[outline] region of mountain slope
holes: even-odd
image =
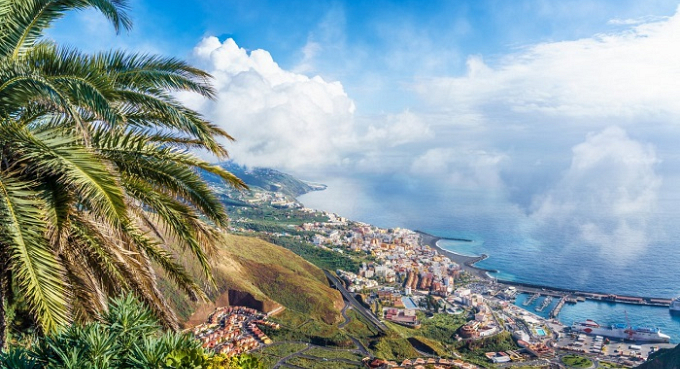
[[[224,243],[212,256],[213,272],[218,289],[209,296],[214,303],[193,304],[169,283],[162,283],[163,291],[173,304],[181,317],[186,320],[186,325],[190,326],[202,322],[215,307],[229,304],[250,306],[262,310],[269,311],[281,306],[333,325],[342,320],[340,313],[343,303],[339,292],[329,287],[323,271],[286,249],[255,238],[230,235],[226,235]],[[187,269],[198,272],[198,265],[189,264]]]
[[[231,161],[218,164],[223,168],[229,171],[241,179],[251,188],[256,187],[266,191],[279,192],[288,196],[296,197],[309,192],[326,188],[322,185],[311,185],[288,174],[269,168],[248,168],[237,164]],[[205,173],[204,178],[213,184],[222,183],[217,177],[209,173]]]

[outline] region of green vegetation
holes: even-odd
[[[422,324],[419,334],[427,338],[446,343],[452,343],[456,342],[454,338],[459,328],[467,322],[467,314],[452,315],[443,313],[441,314],[434,314],[431,318],[423,317],[425,316],[420,317]]]
[[[281,358],[274,356],[266,354],[262,354],[260,351],[256,351],[251,355],[257,359],[263,368],[273,368],[275,365]]]
[[[419,312],[418,316],[422,323],[420,329],[413,329],[391,323],[387,323],[390,328],[404,338],[417,337],[421,337],[446,344],[452,344],[459,345],[460,343],[454,338],[459,328],[467,322],[467,314],[462,314],[454,315],[442,313],[436,314],[429,318]]]
[[[50,333],[74,320],[90,320],[105,308],[107,297],[134,290],[154,311],[168,328],[178,328],[177,318],[158,289],[152,262],[183,293],[193,300],[204,298],[206,294],[175,257],[176,250],[188,250],[184,256],[193,256],[204,278],[211,279],[208,252],[220,239],[228,224],[227,212],[217,197],[197,173],[200,169],[233,186],[244,187],[242,182],[223,168],[211,165],[190,150],[200,150],[224,159],[228,154],[219,141],[230,140],[231,136],[173,98],[176,92],[192,92],[207,98],[216,96],[208,74],[177,59],[122,51],[86,54],[70,47],[62,47],[43,37],[44,31],[70,11],[91,8],[103,14],[117,30],[131,28],[126,0],[14,0],[0,3],[0,201],[0,346],[4,345],[7,313],[9,295],[18,294],[42,332]]]
[[[83,325],[75,324],[57,333],[50,333],[31,348],[20,346],[12,346],[9,351],[0,355],[0,369],[98,368],[103,369],[144,368],[154,369],[177,368],[200,368],[204,369],[231,368],[256,369],[262,367],[255,357],[247,356],[232,358],[207,352],[201,347],[201,343],[189,335],[164,332],[150,309],[134,297],[129,296],[111,300],[108,306],[108,311],[102,314],[99,321]]]
[[[351,340],[335,325],[330,325],[316,319],[311,318],[307,315],[287,310],[281,314],[271,319],[281,325],[281,329],[277,330],[270,330],[265,327],[263,330],[275,341],[300,341],[322,346],[333,346],[346,348],[354,346]]]
[[[354,309],[350,309],[346,311],[346,315],[350,318],[350,322],[344,327],[344,331],[349,335],[361,341],[367,346],[369,345],[369,340],[378,337],[380,333],[377,330],[373,324],[368,323],[362,315],[357,313]]]
[[[244,299],[242,303],[250,302],[258,309],[271,309],[279,305],[286,306],[285,314],[296,314],[328,324],[333,324],[343,321],[339,311],[343,304],[340,293],[330,287],[323,271],[288,250],[253,237],[245,237],[228,234],[212,256],[212,269],[218,290],[210,295],[211,300],[218,301],[223,305],[229,302],[229,292],[237,291],[252,298]],[[214,308],[215,304],[193,303],[175,290],[171,284],[166,284],[163,293],[171,299],[173,307],[182,308],[183,318],[188,319],[191,324],[201,323]],[[200,266],[190,259],[186,264],[187,269],[194,274],[200,273]],[[194,316],[188,316],[195,311]]]
[[[353,272],[358,272],[361,264],[357,258],[348,256],[340,253],[320,248],[313,245],[308,242],[296,239],[294,237],[282,236],[278,236],[260,235],[261,238],[290,250],[316,266],[323,269],[334,270],[341,269]]]
[[[588,368],[593,366],[593,362],[586,357],[578,355],[566,355],[561,358],[562,362],[566,365],[573,368]]]
[[[462,346],[458,347],[459,352],[466,357],[467,360],[479,365],[488,366],[488,361],[484,355],[484,353],[501,351],[516,350],[520,348],[518,347],[512,338],[511,333],[506,331],[490,337],[478,340],[463,341]]]
[[[299,357],[295,357],[287,360],[286,363],[309,369],[356,369],[360,365],[360,361],[356,364],[352,364],[338,361],[326,360],[315,360],[307,358]]]
[[[442,343],[438,341],[430,339],[420,336],[415,336],[407,339],[411,344],[413,346],[420,351],[423,352],[441,357],[451,357],[453,356],[450,350]]]
[[[270,206],[260,205],[261,206],[241,207],[229,207],[227,212],[234,218],[244,218],[251,219],[258,222],[265,223],[270,223],[276,225],[282,225],[286,226],[291,225],[299,226],[305,223],[324,222],[328,222],[328,217],[321,213],[313,212],[314,213],[305,212],[295,209],[281,209]]]
[[[312,356],[320,358],[333,359],[343,359],[355,361],[359,362],[364,358],[359,354],[345,350],[325,349],[316,347],[309,350],[305,351],[304,355]]]
[[[307,344],[301,343],[278,343],[271,345],[267,346],[257,351],[258,353],[263,354],[275,356],[283,358],[291,354],[302,350],[307,347]]]
[[[401,361],[407,358],[413,358],[421,356],[413,347],[406,338],[383,337],[375,341],[374,341],[370,348],[374,352],[375,356],[384,359]]]

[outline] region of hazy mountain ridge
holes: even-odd
[[[231,161],[219,163],[219,166],[229,171],[241,179],[252,189],[260,189],[266,191],[282,193],[293,198],[312,191],[321,190],[326,188],[324,185],[305,182],[290,175],[271,168],[250,168]],[[206,172],[203,177],[213,185],[222,184],[217,176]]]

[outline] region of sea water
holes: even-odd
[[[327,180],[328,190],[303,195],[298,199],[307,207],[335,212],[348,218],[388,228],[401,227],[423,231],[441,237],[467,239],[472,242],[441,240],[440,246],[450,251],[472,256],[486,254],[490,256],[477,266],[500,271],[495,278],[587,291],[650,297],[672,298],[680,294],[677,273],[680,269],[680,252],[668,252],[677,248],[672,241],[650,243],[645,249],[631,252],[635,245],[627,245],[625,238],[611,250],[598,249],[575,243],[576,236],[563,229],[544,226],[539,232],[521,207],[510,203],[500,194],[470,190],[422,191],[418,187],[377,181],[359,183],[342,180]],[[602,324],[626,323],[626,314],[632,325],[656,326],[671,336],[673,342],[680,342],[680,318],[670,315],[668,308],[606,303],[589,301],[573,305],[566,305],[558,318],[566,324],[590,318]],[[663,215],[668,224],[680,224],[680,200],[666,199],[677,202],[678,211]],[[668,226],[665,231],[678,233],[677,238],[671,237],[666,239],[680,239],[680,227]],[[548,316],[550,306],[539,315]]]

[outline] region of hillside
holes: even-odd
[[[186,325],[190,326],[202,322],[215,307],[229,304],[250,306],[261,310],[270,311],[281,305],[292,311],[314,318],[331,325],[342,320],[340,313],[343,303],[339,292],[329,287],[323,271],[286,249],[255,238],[230,235],[226,235],[224,244],[212,256],[214,274],[218,290],[211,293],[210,297],[213,303],[196,304],[191,302],[167,282],[162,283],[163,291],[172,302],[182,319],[186,320]],[[196,265],[189,265],[189,270],[196,270]]]
[[[269,168],[248,168],[230,161],[218,164],[241,179],[251,188],[258,188],[267,191],[278,192],[290,196],[294,198],[301,195],[312,191],[325,189],[324,185],[312,185],[298,179],[288,174]],[[203,177],[213,184],[223,186],[222,182],[212,174],[206,173]]]

